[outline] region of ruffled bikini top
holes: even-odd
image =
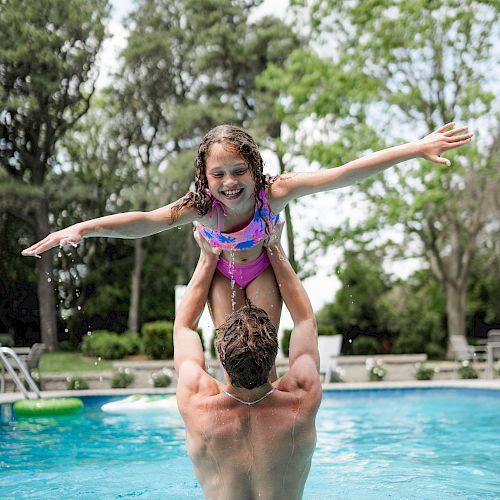
[[[246,227],[232,233],[221,233],[220,214],[222,210],[223,215],[227,215],[226,208],[222,202],[215,198],[212,199],[212,207],[210,213],[210,218],[212,218],[215,210],[217,214],[217,230],[214,230],[200,223],[195,224],[197,229],[210,243],[214,247],[220,248],[223,250],[244,250],[255,246],[268,237],[264,220],[268,221],[269,233],[271,233],[279,219],[279,214],[275,214],[271,211],[268,203],[265,189],[263,188],[259,193],[264,205],[260,210],[256,205],[252,220]]]

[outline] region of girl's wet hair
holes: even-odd
[[[220,144],[229,150],[238,152],[245,161],[248,166],[255,183],[255,197],[259,211],[264,206],[260,195],[260,191],[268,186],[268,181],[263,172],[263,161],[257,145],[252,136],[239,127],[227,124],[223,124],[214,128],[207,133],[199,145],[195,162],[195,191],[186,194],[173,209],[174,221],[178,216],[179,210],[185,207],[195,207],[199,215],[203,216],[211,209],[212,197],[209,191],[208,182],[206,174],[206,161],[210,152],[210,148],[215,144]],[[267,229],[269,224],[265,220]]]
[[[255,306],[247,299],[246,305],[232,314],[217,330],[215,345],[221,362],[230,378],[231,382],[234,386],[250,389],[264,385],[268,380],[269,373],[275,362],[278,348],[277,330],[270,320],[268,314],[262,309]]]

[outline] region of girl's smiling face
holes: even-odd
[[[221,201],[229,208],[248,208],[247,205],[253,207],[255,203],[255,182],[248,165],[239,153],[233,149],[225,147],[220,143],[215,143],[210,148],[206,160],[206,175],[209,188],[213,196]]]

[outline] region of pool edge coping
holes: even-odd
[[[462,380],[428,381],[372,382],[359,382],[345,383],[323,384],[323,391],[330,392],[335,392],[363,390],[382,390],[443,388],[500,390],[500,379],[498,380]],[[175,394],[176,390],[173,386],[173,388],[143,388],[109,389],[77,390],[41,391],[42,397],[74,397],[97,396],[126,396],[134,394]],[[18,400],[24,399],[22,393],[17,392],[13,393],[6,393],[0,394],[0,404],[12,403]]]

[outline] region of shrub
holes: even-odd
[[[284,329],[283,334],[281,340],[281,348],[283,352],[283,353],[287,358],[289,355],[289,349],[290,339],[292,331],[292,329]]]
[[[79,376],[68,376],[65,383],[66,390],[84,390],[89,389],[89,385],[85,379]]]
[[[14,347],[14,343],[13,339],[11,335],[7,333],[1,333],[0,336],[0,345],[4,347]]]
[[[172,373],[168,368],[163,368],[163,369],[152,373],[151,378],[151,382],[153,386],[158,388],[165,387],[169,387],[172,381]]]
[[[116,371],[113,374],[111,382],[111,388],[126,388],[132,384],[135,379],[135,375],[127,368],[121,368]]]
[[[375,360],[372,358],[368,358],[365,363],[366,368],[368,372],[368,376],[370,381],[382,381],[387,373],[387,370],[380,359]]]
[[[120,335],[106,330],[98,330],[89,335],[84,337],[82,343],[82,353],[87,356],[101,357],[105,359],[122,359],[127,353],[128,348],[126,344],[126,340],[122,339]]]
[[[366,355],[377,354],[379,351],[379,344],[376,338],[374,337],[364,335],[360,335],[356,337],[352,343],[352,353],[355,355]]]
[[[458,373],[461,379],[476,379],[478,378],[478,374],[475,368],[471,365],[469,361],[465,360],[463,360],[458,370]]]
[[[132,332],[128,332],[124,334],[118,335],[119,340],[122,342],[124,347],[126,351],[126,355],[135,355],[140,353],[142,349],[142,345],[141,340],[138,335]]]
[[[418,380],[432,380],[435,373],[435,369],[428,366],[424,363],[417,363],[416,366],[415,378]]]
[[[142,335],[144,352],[154,359],[171,359],[173,356],[173,323],[166,321],[156,321],[158,322],[145,323],[142,328]]]
[[[337,332],[334,326],[329,324],[318,324],[317,327],[318,332],[318,336],[321,335],[328,336],[332,336],[337,334]]]
[[[445,349],[438,344],[433,342],[426,344],[424,353],[425,352],[426,353],[429,359],[443,359],[445,356]]]

